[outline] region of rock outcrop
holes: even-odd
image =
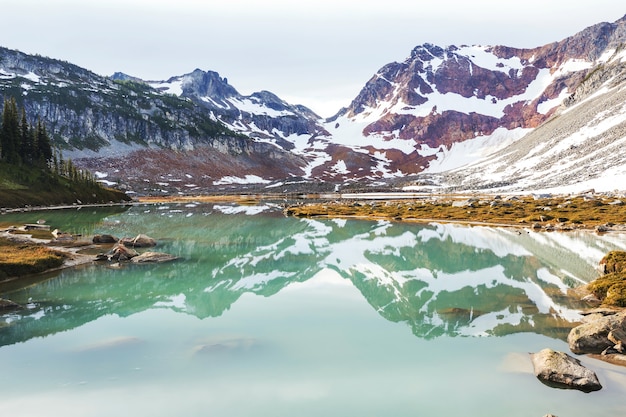
[[[135,257],[139,255],[139,253],[133,249],[127,247],[122,243],[118,243],[110,252],[108,255],[109,260],[122,262],[123,261],[128,261]]]
[[[144,234],[140,234],[133,238],[124,238],[120,239],[120,243],[128,247],[139,248],[155,247],[157,244],[156,240]]]
[[[559,388],[567,388],[580,390],[586,392],[599,391],[602,387],[595,373],[587,368],[581,365],[580,361],[562,352],[558,352],[551,349],[544,349],[539,352],[531,354],[531,358],[533,365],[535,374],[539,380],[548,385]]]
[[[578,354],[601,353],[606,349],[615,345],[609,338],[609,332],[617,330],[626,330],[626,312],[618,312],[620,313],[606,316],[595,316],[587,319],[587,322],[580,325],[571,330],[568,337],[568,343],[572,352]]]
[[[139,234],[135,237],[118,239],[111,235],[95,235],[92,242],[105,244],[115,242],[117,242],[113,248],[107,253],[101,253],[95,256],[95,261],[106,262],[115,262],[115,267],[121,267],[122,264],[127,262],[137,264],[170,262],[178,259],[178,257],[170,254],[160,252],[148,251],[141,253],[135,250],[135,248],[149,248],[158,245],[156,240],[144,234]]]

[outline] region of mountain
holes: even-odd
[[[626,179],[626,75],[626,50],[621,49],[597,62],[601,62],[579,85],[573,94],[567,97],[548,122],[539,126],[516,142],[473,163],[442,173],[445,182],[450,188],[460,189],[545,190],[575,191],[593,189],[607,191],[623,189]],[[431,166],[433,171],[438,168]]]
[[[499,150],[505,155],[512,151],[502,150],[541,126],[543,130],[535,136],[538,141],[553,133],[554,124],[546,122],[562,117],[562,104],[570,105],[605,87],[612,76],[611,88],[620,89],[624,65],[622,51],[626,38],[626,18],[614,22],[598,24],[562,41],[532,49],[518,49],[501,46],[453,46],[443,47],[427,44],[415,47],[403,63],[390,63],[379,70],[368,82],[351,104],[331,119],[335,126],[327,125],[335,143],[358,143],[371,154],[386,155],[387,175],[404,175],[421,172],[437,173],[465,166]],[[611,105],[607,104],[602,111],[624,121],[624,113],[617,99]],[[457,188],[474,187],[474,182],[455,181]],[[590,116],[594,112],[580,110],[577,117]],[[480,182],[480,171],[475,169],[473,178]],[[497,171],[490,180],[493,185],[498,182]],[[520,150],[513,159],[518,160],[525,155]],[[517,179],[510,175],[506,183],[515,183]],[[552,163],[551,170],[559,171],[559,167]],[[459,178],[464,176],[464,169],[457,172]],[[510,157],[500,167],[512,162]],[[589,104],[580,102],[581,109]],[[585,125],[579,120],[578,126]]]
[[[216,72],[196,69],[192,73],[171,78],[166,81],[147,81],[146,83],[158,90],[189,99],[201,107],[207,109],[210,114],[234,131],[241,132],[258,139],[269,141],[287,149],[293,149],[293,144],[285,139],[291,136],[310,135],[315,133],[322,128],[317,123],[321,118],[309,109],[301,105],[290,105],[272,93],[267,91],[256,92],[248,96],[243,96],[223,78]]]
[[[26,110],[28,116],[41,118],[53,134],[56,144],[68,149],[99,151],[124,145],[157,146],[185,149],[205,140],[207,136],[236,136],[232,132],[189,103],[172,96],[161,94],[140,83],[130,81],[118,82],[65,62],[26,54],[2,48],[0,52],[0,90],[3,97],[14,96]]]
[[[164,81],[141,81],[160,91],[188,99],[209,112],[213,118],[221,122],[230,129],[261,142],[270,143],[283,150],[288,151],[302,157],[306,164],[292,175],[303,178],[307,182],[319,180],[328,181],[343,181],[351,177],[361,178],[364,166],[378,167],[379,163],[375,156],[369,156],[362,149],[336,144],[327,129],[326,122],[311,110],[301,105],[290,105],[269,91],[256,92],[248,96],[242,95],[216,72],[197,69],[191,73],[174,77]],[[136,78],[117,73],[113,78],[138,80]],[[345,161],[349,161],[351,170],[345,165]],[[379,177],[373,174],[372,178]]]
[[[24,108],[30,121],[41,119],[50,133],[55,146],[60,147],[66,157],[71,157],[78,165],[106,175],[108,170],[119,176],[119,184],[123,184],[127,189],[154,192],[163,188],[153,182],[163,172],[176,175],[195,175],[199,184],[206,177],[218,174],[218,179],[243,172],[252,171],[265,178],[289,176],[306,163],[300,157],[263,141],[253,140],[230,129],[208,112],[188,99],[159,91],[136,79],[100,76],[70,63],[0,48],[0,99],[15,97],[20,108]],[[148,175],[151,179],[146,188],[144,180]]]
[[[302,105],[291,105],[267,90],[244,96],[216,72],[198,70],[161,81],[148,81],[120,73],[105,78],[64,62],[0,48],[0,95],[19,97],[31,119],[42,118],[56,141],[80,166],[96,171],[104,180],[141,193],[198,193],[240,188],[257,191],[320,191],[373,186],[415,188],[458,190],[510,190],[561,189],[565,186],[607,188],[626,178],[623,147],[625,111],[622,105],[626,17],[615,22],[597,24],[559,42],[525,50],[503,46],[439,46],[428,43],[415,47],[404,61],[385,64],[365,85],[351,104],[326,121]]]

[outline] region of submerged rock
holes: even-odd
[[[129,260],[133,263],[161,263],[173,261],[179,258],[178,257],[166,253],[154,252],[146,252],[141,254]]]
[[[133,238],[124,238],[119,241],[129,247],[144,248],[149,247],[153,247],[157,245],[156,240],[144,234],[140,234]]]
[[[531,358],[533,365],[535,374],[538,379],[547,385],[558,388],[576,389],[585,392],[599,391],[602,387],[595,373],[582,365],[580,361],[562,352],[558,352],[551,349],[544,349],[539,352],[531,354]]]
[[[97,234],[93,236],[92,242],[95,244],[107,244],[116,243],[120,240],[118,238],[109,234]]]
[[[22,308],[22,306],[10,300],[2,298],[0,298],[0,311],[5,312],[9,311],[18,310]]]

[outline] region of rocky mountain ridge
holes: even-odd
[[[461,166],[473,161],[468,148],[457,145],[473,141],[472,151],[482,148],[477,154],[480,158],[495,150],[502,149],[553,117],[563,101],[584,94],[577,89],[588,76],[611,61],[612,66],[623,66],[622,58],[614,59],[626,41],[626,20],[622,18],[616,22],[598,24],[562,41],[531,49],[518,49],[502,46],[450,46],[446,48],[428,44],[415,47],[405,62],[388,64],[373,76],[353,102],[334,117],[338,130],[328,129],[336,137],[341,137],[341,126],[359,124],[362,128],[362,141],[371,144],[373,152],[385,152],[384,144],[395,141],[406,144],[401,155],[396,154],[389,158],[390,172],[415,173],[425,171],[436,172]],[[582,88],[594,87],[587,83]]]
[[[568,122],[566,107],[584,108],[593,102],[584,98],[608,89],[620,90],[623,79],[626,17],[615,22],[596,24],[562,41],[527,50],[501,46],[441,46],[426,44],[415,47],[405,61],[386,64],[371,78],[350,105],[325,121],[305,106],[289,104],[267,90],[244,96],[216,72],[198,70],[162,81],[146,81],[120,73],[105,78],[67,63],[0,48],[0,94],[18,96],[31,118],[41,117],[59,144],[82,165],[141,192],[209,192],[228,186],[285,191],[288,184],[304,184],[300,188],[332,190],[355,184],[419,184],[443,181],[440,186],[455,189],[484,189],[552,187],[580,183],[589,177],[588,173],[558,165],[561,157],[544,158],[538,167],[527,156],[545,147],[546,137],[553,136],[552,147],[569,137],[562,132],[570,126],[601,126],[592,109],[571,112],[580,123]],[[602,176],[603,157],[611,155],[611,168],[625,165],[621,152],[614,151],[623,137],[618,128],[603,142],[594,140],[600,133],[592,135],[586,146],[606,149],[596,154],[597,179]],[[610,100],[604,95],[601,112],[623,121],[624,117],[618,98]],[[534,177],[505,173],[506,168],[526,159],[525,169],[545,173]],[[564,120],[560,132],[552,132],[553,120]],[[172,179],[194,179],[172,187]],[[490,176],[481,175],[486,166],[494,165]],[[543,181],[547,172],[555,173],[551,182]],[[585,159],[571,158],[572,166]]]
[[[247,171],[253,170],[264,177],[287,176],[305,164],[298,156],[261,141],[255,141],[230,129],[205,110],[187,99],[163,93],[136,79],[100,76],[70,63],[0,48],[0,99],[15,97],[19,106],[24,108],[30,120],[41,119],[51,134],[54,144],[79,165],[95,172],[121,171],[118,184],[134,190],[153,171],[173,173],[161,163],[172,160],[178,165],[188,165],[189,157],[199,154],[205,155],[207,161],[195,161],[199,166],[196,171],[234,175],[242,170]],[[159,190],[151,178],[147,193]],[[194,170],[185,168],[183,173]]]

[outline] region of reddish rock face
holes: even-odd
[[[390,166],[399,169],[404,173],[420,172],[432,157],[423,157],[417,151],[423,145],[436,149],[442,147],[450,148],[453,144],[480,136],[490,135],[497,129],[535,128],[551,117],[560,105],[565,94],[571,95],[596,65],[594,61],[607,51],[614,49],[624,42],[626,31],[626,18],[616,22],[596,25],[562,41],[531,49],[519,49],[502,46],[488,47],[443,47],[427,44],[416,47],[404,62],[394,62],[383,67],[367,84],[343,114],[348,118],[357,121],[370,114],[379,114],[378,118],[367,125],[362,131],[366,139],[375,135],[378,140],[410,140],[416,142],[416,153],[383,150],[391,162]],[[572,60],[583,61],[588,65],[569,70],[564,65]],[[382,151],[371,146],[371,153]]]

